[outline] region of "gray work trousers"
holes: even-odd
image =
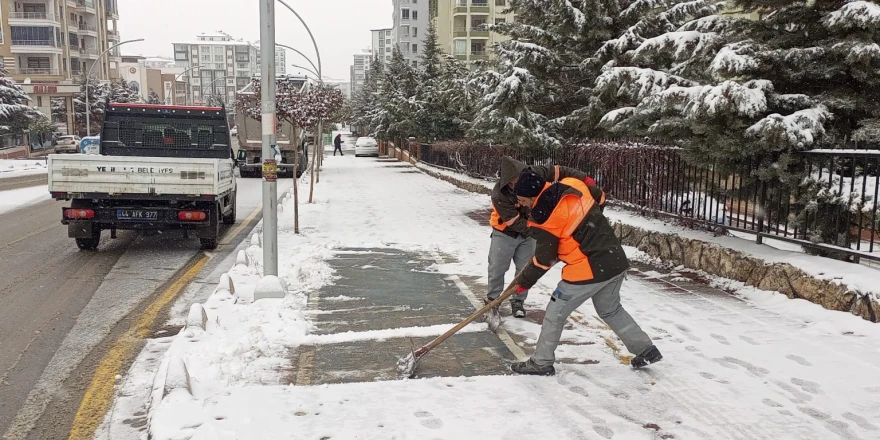
[[[492,300],[498,297],[507,286],[504,278],[510,267],[511,259],[514,263],[518,274],[534,256],[536,240],[523,236],[515,238],[493,229],[488,260],[488,298]],[[529,292],[521,294],[515,294],[509,298],[512,300],[525,300]]]
[[[620,302],[620,290],[626,275],[625,272],[607,281],[593,284],[577,285],[561,281],[554,292],[547,307],[535,353],[532,357],[534,363],[541,366],[552,365],[555,361],[555,350],[558,345],[565,323],[570,314],[587,300],[592,298],[594,307],[602,320],[608,325],[623,342],[629,352],[636,355],[641,354],[653,345],[651,340],[622,306]]]

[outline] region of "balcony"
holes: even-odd
[[[54,40],[26,40],[12,39],[11,52],[14,53],[53,53],[60,54],[64,52],[61,45]]]
[[[453,37],[467,37],[468,35],[468,30],[466,26],[456,26],[453,31]]]
[[[78,23],[79,34],[97,38],[98,36],[98,30],[97,26],[85,23]]]
[[[10,25],[23,25],[27,26],[40,25],[59,25],[60,23],[54,14],[45,12],[10,12],[9,17]]]
[[[95,4],[93,0],[77,0],[76,3],[77,5],[77,9],[84,10],[88,12],[96,13],[95,6]]]
[[[80,54],[82,58],[91,59],[98,59],[100,53],[97,47],[85,47],[80,49]]]
[[[118,31],[114,30],[109,30],[108,29],[107,34],[109,40],[117,41],[121,40],[121,37]]]
[[[60,76],[60,71],[56,68],[18,68],[13,71],[13,75],[28,76]]]
[[[485,22],[481,24],[473,25],[470,30],[470,37],[475,38],[489,38],[489,32],[485,26]]]
[[[472,0],[471,4],[470,13],[484,13],[488,14],[490,12],[488,0]]]

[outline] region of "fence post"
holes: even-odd
[[[767,208],[766,204],[767,198],[767,184],[763,181],[759,180],[760,192],[759,206],[757,207],[758,219],[756,244],[763,244],[763,236],[760,234],[764,233]]]

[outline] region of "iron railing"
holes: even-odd
[[[787,183],[779,179],[761,180],[757,177],[760,163],[755,160],[732,171],[723,171],[719,165],[697,166],[683,160],[680,149],[626,142],[597,142],[592,144],[548,150],[526,150],[497,146],[482,146],[459,143],[440,145],[421,144],[418,155],[421,161],[476,177],[497,178],[501,155],[508,155],[531,165],[563,165],[584,171],[594,178],[614,203],[654,215],[673,217],[715,231],[730,230],[756,234],[758,244],[768,238],[803,246],[812,252],[857,262],[862,258],[880,261],[880,205],[876,202],[880,196],[880,150],[814,150],[801,154],[793,172],[803,177]]]

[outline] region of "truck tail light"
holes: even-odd
[[[207,214],[202,211],[179,211],[178,214],[178,219],[181,221],[203,221],[207,218]]]
[[[85,219],[93,219],[95,215],[94,210],[90,209],[85,209],[71,208],[64,210],[64,217],[67,219],[72,219],[76,220]]]

